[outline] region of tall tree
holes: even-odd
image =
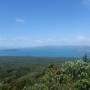
[[[83,57],[83,61],[86,62],[87,62],[88,58],[86,53]]]

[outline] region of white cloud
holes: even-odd
[[[82,0],[83,4],[89,6],[90,6],[90,0]]]
[[[24,23],[24,19],[20,18],[16,18],[16,22],[20,23]]]
[[[23,37],[25,36],[19,37],[6,38],[2,37],[0,39],[0,48],[18,48],[31,47],[46,46],[51,46],[52,44],[52,46],[56,45],[60,46],[61,45],[90,45],[90,37],[85,36],[81,35],[78,36],[72,37],[71,37],[53,38],[49,37],[51,38],[42,39],[36,38],[37,39],[33,38],[35,39],[28,37]]]

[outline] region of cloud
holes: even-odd
[[[89,6],[90,6],[90,0],[82,0],[83,4]]]
[[[57,37],[59,38],[52,37],[54,38],[50,37],[46,38],[46,39],[37,38],[33,38],[21,36],[22,37],[18,36],[20,37],[7,37],[9,38],[1,37],[0,40],[0,49],[3,48],[20,48],[31,47],[46,46],[55,46],[70,45],[79,45],[83,46],[86,45],[90,46],[90,37],[81,35],[77,35],[79,36],[71,37]]]
[[[16,18],[16,22],[20,23],[24,23],[24,19],[20,18]]]

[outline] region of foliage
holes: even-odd
[[[79,90],[90,90],[90,80],[86,79],[80,79],[82,80],[78,80],[76,83],[76,88]]]
[[[42,58],[28,58],[30,59],[24,58],[11,58],[15,60],[10,60],[10,58],[7,58],[9,60],[4,60],[5,58],[1,58],[0,65],[0,90],[90,90],[90,61],[86,62],[82,60],[75,60],[71,61],[71,59],[66,61],[66,60],[61,61],[61,59],[60,58],[56,59]]]
[[[88,61],[88,58],[86,53],[83,57],[83,61],[86,62]]]

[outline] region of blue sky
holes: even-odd
[[[60,46],[61,45],[90,45],[90,0],[0,0],[0,48],[11,48],[28,47],[47,46],[51,46],[56,45]]]

